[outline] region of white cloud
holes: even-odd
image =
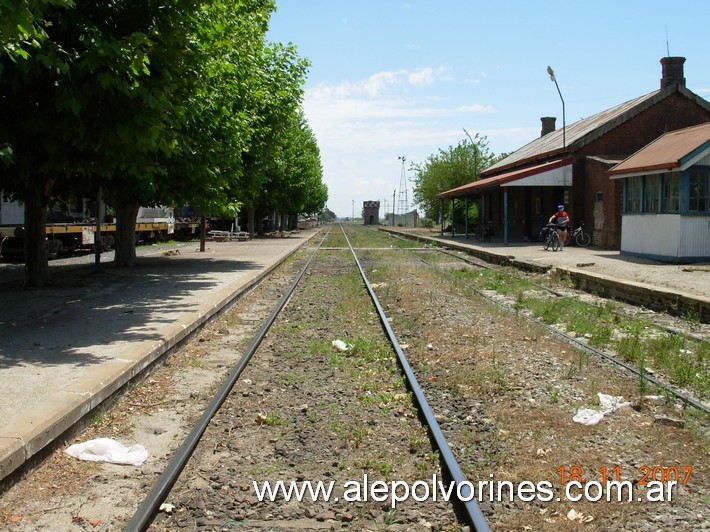
[[[308,92],[321,98],[326,97],[342,97],[359,96],[376,97],[385,93],[390,86],[397,85],[410,85],[416,87],[431,85],[438,79],[442,79],[446,71],[444,67],[433,68],[428,66],[415,70],[407,70],[383,71],[373,74],[367,78],[353,82],[346,81],[336,85],[328,83],[323,83],[308,90]]]
[[[303,106],[309,118],[309,122],[313,128],[316,124],[331,123],[343,120],[394,119],[406,117],[411,118],[443,117],[459,114],[496,112],[493,107],[477,104],[473,104],[454,107],[436,107],[428,99],[402,98],[362,99],[350,98],[329,98],[314,94],[307,93]]]
[[[435,80],[435,73],[433,69],[429,67],[425,68],[422,68],[417,71],[409,73],[407,77],[408,82],[412,85],[416,86],[431,85]]]
[[[353,199],[357,215],[363,200],[391,198],[393,188],[399,184],[402,163],[396,157],[406,154],[408,162],[421,162],[439,149],[459,142],[463,137],[462,124],[481,122],[481,116],[498,112],[492,105],[462,101],[461,98],[471,98],[457,90],[449,91],[457,86],[448,67],[424,67],[416,69],[403,69],[377,72],[361,80],[345,81],[339,84],[323,83],[306,90],[303,108],[320,146],[325,181],[329,188],[329,207],[340,215],[350,215]],[[526,133],[517,131],[501,131],[495,133],[512,138]]]

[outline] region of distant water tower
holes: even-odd
[[[379,225],[379,217],[380,201],[363,201],[363,215],[364,225]]]

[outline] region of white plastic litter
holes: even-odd
[[[601,408],[600,410],[590,409],[580,409],[573,418],[573,421],[585,425],[597,425],[604,417],[604,416],[614,412],[620,408],[631,405],[631,402],[624,402],[622,396],[612,396],[601,393],[598,393],[599,401]]]
[[[141,465],[148,457],[148,452],[143,445],[137,444],[127,447],[112,439],[108,438],[99,438],[82,443],[72,445],[65,450],[67,454],[81,460],[90,461],[104,461],[116,464],[127,465]]]
[[[583,523],[587,523],[593,521],[594,517],[590,515],[586,515],[573,509],[572,509],[567,513],[567,518],[572,521],[579,521]]]
[[[332,343],[333,347],[337,350],[341,352],[348,351],[350,348],[350,346],[341,340],[337,339],[339,340],[333,340]]]
[[[573,421],[585,425],[596,425],[602,420],[604,416],[603,412],[591,409],[580,409],[573,418]]]

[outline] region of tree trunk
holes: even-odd
[[[49,274],[48,262],[46,248],[46,231],[47,205],[41,198],[32,193],[25,203],[25,220],[24,243],[25,265],[25,286],[41,287],[52,284]]]
[[[134,267],[136,260],[136,236],[136,222],[138,211],[140,207],[138,204],[128,204],[116,206],[116,232],[114,264],[118,267]]]
[[[247,229],[250,234],[251,238],[254,238],[256,234],[255,223],[255,210],[252,206],[247,209]]]
[[[265,235],[264,220],[267,217],[268,222],[273,230],[273,219],[270,214],[265,217],[264,212],[257,210],[255,213],[255,217],[257,234],[261,236]]]
[[[206,236],[207,234],[206,219],[204,215],[200,217],[200,243],[199,252],[205,252],[206,248]]]

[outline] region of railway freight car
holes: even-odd
[[[82,249],[93,249],[98,224],[95,214],[91,212],[89,201],[82,199],[71,205],[64,204],[61,208],[53,207],[48,210],[46,229],[48,258],[53,259],[64,253]],[[145,243],[166,241],[172,238],[184,240],[199,237],[200,218],[184,217],[175,218],[173,208],[165,207],[140,207],[136,223],[136,242]],[[24,207],[17,202],[7,201],[4,197],[0,199],[0,257],[6,260],[22,260],[24,253]],[[107,214],[100,225],[101,245],[105,251],[114,247],[116,227],[113,216]]]

